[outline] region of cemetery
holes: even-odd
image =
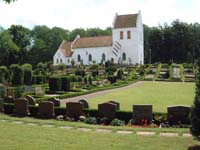
[[[69,68],[66,68],[60,65],[55,68],[47,74],[45,74],[43,69],[29,70],[34,73],[29,78],[24,71],[23,82],[17,83],[17,79],[12,75],[20,72],[11,71],[11,77],[8,81],[2,73],[1,79],[3,84],[0,86],[1,98],[1,112],[12,116],[25,117],[31,117],[43,119],[53,119],[65,121],[81,121],[90,124],[121,126],[153,128],[163,127],[188,128],[190,125],[190,107],[192,103],[191,94],[186,102],[184,99],[176,101],[173,96],[170,102],[165,104],[160,101],[154,102],[151,103],[151,99],[147,99],[150,102],[144,101],[146,98],[141,96],[137,101],[137,94],[130,95],[122,99],[123,95],[117,95],[120,97],[110,98],[105,96],[89,99],[91,100],[84,99],[84,95],[101,91],[123,87],[140,81],[144,82],[144,87],[138,87],[140,91],[143,91],[147,96],[149,89],[145,90],[145,86],[151,84],[156,87],[156,82],[155,85],[152,81],[157,82],[163,84],[164,82],[168,83],[173,82],[180,85],[184,90],[183,85],[192,91],[194,90],[194,83],[190,80],[185,80],[187,77],[185,71],[187,67],[182,64],[156,64],[140,66],[135,66],[111,65],[109,61],[105,65],[100,65],[95,63],[89,66],[77,66]],[[68,98],[73,97],[80,96],[83,95],[82,99],[73,102],[67,101]],[[168,99],[167,94],[163,94],[162,92],[158,92],[160,88],[154,90],[162,95],[166,95],[166,99]],[[190,73],[194,75],[196,70],[192,66]],[[176,91],[175,97],[180,94]],[[122,93],[126,94],[122,91],[119,91],[118,94]],[[64,100],[68,102],[65,103],[61,102]],[[164,87],[168,85],[160,85]],[[135,97],[133,102],[132,97]],[[158,105],[164,105],[161,107]]]

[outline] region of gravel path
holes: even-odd
[[[61,101],[60,99],[61,105],[65,105],[66,102],[73,101],[77,101],[83,98],[87,99],[88,100],[94,97],[107,94],[114,92],[120,91],[126,89],[127,89],[138,86],[144,83],[144,81],[139,81],[137,82],[124,87],[113,89],[101,91],[93,93],[88,94],[75,97],[65,99],[61,99]]]

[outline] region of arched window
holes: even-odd
[[[79,54],[77,57],[78,62],[82,61],[81,60],[81,56]]]
[[[56,61],[57,65],[59,62],[59,60],[57,58]]]
[[[91,60],[92,62],[92,55],[90,53],[88,57],[90,63]]]
[[[131,39],[131,31],[127,31],[127,39]]]
[[[105,59],[105,54],[103,52],[102,57],[102,61],[105,61],[106,57]]]
[[[126,53],[123,53],[122,56],[122,60],[125,61],[126,59]]]

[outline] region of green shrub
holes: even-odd
[[[83,69],[79,69],[75,71],[75,75],[84,77],[85,75],[85,71]]]
[[[23,92],[23,88],[19,86],[20,87],[16,87],[15,91],[14,89],[14,94],[16,98],[20,98],[21,97]]]
[[[83,82],[83,78],[81,76],[77,76],[77,82]]]
[[[24,72],[21,66],[17,65],[18,64],[14,64],[10,66],[10,67],[12,74],[12,84],[15,85],[22,85],[24,82]]]
[[[88,79],[86,75],[84,78],[84,82],[87,86],[88,82]]]
[[[50,91],[60,91],[61,89],[61,78],[57,77],[50,77],[49,80],[49,87]]]
[[[29,68],[24,68],[24,84],[27,85],[31,85],[32,81],[32,77],[33,73],[31,69]]]
[[[0,83],[3,83],[5,81],[9,81],[10,79],[10,75],[9,71],[6,66],[0,66]]]
[[[86,117],[84,122],[88,124],[97,124],[97,119],[94,117]]]
[[[70,75],[71,82],[77,82],[77,77],[73,75],[71,77]]]
[[[115,119],[109,124],[112,126],[124,126],[125,124],[125,122],[121,120],[117,119]]]
[[[117,73],[117,79],[118,79],[122,80],[123,78],[124,73],[123,70],[118,70]]]
[[[42,75],[33,75],[32,78],[32,84],[43,84],[44,82],[44,76]]]
[[[107,78],[110,82],[111,84],[115,83],[117,78],[115,78],[117,77],[113,75],[109,75]]]
[[[88,80],[90,85],[92,85],[92,77],[90,76],[89,75]]]
[[[66,77],[61,77],[61,90],[65,91],[69,91],[71,87],[71,82],[70,77],[64,76]]]
[[[92,73],[92,75],[94,78],[98,76],[99,74],[98,70],[93,70]]]

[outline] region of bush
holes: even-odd
[[[60,91],[61,89],[61,78],[57,77],[50,77],[49,80],[49,87],[50,91]]]
[[[68,76],[64,77],[61,77],[61,90],[65,91],[69,91],[71,88],[71,82],[70,77],[66,77]]]
[[[123,70],[118,70],[117,73],[117,79],[118,79],[122,80],[123,78],[124,73]]]
[[[77,76],[77,82],[83,82],[83,80],[81,76]]]
[[[10,75],[9,71],[6,66],[0,66],[0,83],[3,83],[5,81],[9,81],[10,79]]]
[[[99,74],[98,70],[93,70],[92,73],[92,75],[94,78],[98,76]]]
[[[111,121],[109,118],[105,117],[101,118],[99,123],[102,125],[109,125]]]
[[[84,77],[85,75],[85,71],[81,69],[77,69],[79,70],[76,70],[75,75],[78,75]]]
[[[110,82],[111,84],[115,83],[117,78],[115,78],[117,77],[113,75],[109,75],[107,78]]]
[[[43,84],[44,82],[44,76],[42,75],[33,75],[32,78],[32,84]]]
[[[121,120],[117,119],[115,119],[109,124],[112,126],[124,126],[125,124],[125,122]]]
[[[10,66],[10,67],[12,74],[12,84],[15,85],[22,85],[24,82],[24,72],[21,66],[17,65],[18,64],[14,64]]]
[[[90,85],[92,85],[92,79],[90,75],[88,79]]]
[[[77,82],[77,77],[73,75],[71,76],[70,77],[71,82]]]
[[[94,117],[86,117],[84,122],[88,124],[97,124],[97,119]]]
[[[84,82],[87,86],[88,82],[88,79],[86,75],[84,78]]]
[[[32,81],[32,77],[33,73],[31,69],[29,68],[24,68],[24,84],[27,85],[31,85]]]

